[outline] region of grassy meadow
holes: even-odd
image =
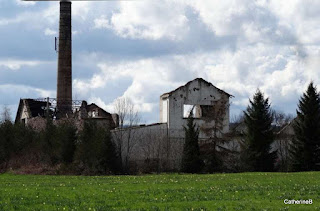
[[[25,175],[4,174],[0,175],[0,210],[320,210],[320,172],[304,172],[300,173],[253,173],[188,175],[172,174],[133,176],[59,176]],[[283,199],[313,199],[313,205],[287,205],[283,204]]]

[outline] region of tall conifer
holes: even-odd
[[[293,128],[295,133],[295,137],[292,142],[290,149],[291,158],[292,166],[292,170],[297,171],[316,170],[320,170],[320,98],[315,86],[311,82],[308,87],[306,92],[303,95],[299,101],[297,112],[297,117],[293,123]]]
[[[274,137],[272,129],[273,115],[271,110],[268,97],[265,100],[263,93],[258,89],[254,96],[252,102],[250,99],[250,104],[245,112],[245,123],[247,130],[245,134],[244,147],[242,157],[245,163],[248,168],[245,170],[256,171],[272,171],[274,167],[274,163],[276,156],[276,152],[271,152],[271,145],[274,140]]]

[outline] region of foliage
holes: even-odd
[[[253,101],[250,100],[250,104],[245,112],[245,123],[247,130],[245,133],[244,146],[242,153],[242,159],[247,166],[246,170],[255,171],[272,171],[274,168],[274,164],[276,156],[276,151],[271,152],[271,145],[274,140],[274,136],[272,128],[273,116],[270,106],[268,98],[266,100],[260,90],[258,90],[253,97]]]
[[[77,135],[77,129],[72,121],[67,121],[62,123],[57,126],[57,131],[56,138],[57,136],[57,141],[60,142],[59,147],[60,147],[59,152],[59,162],[66,164],[72,163],[76,147]]]
[[[0,164],[4,163],[5,162],[10,158],[10,154],[14,149],[13,145],[11,144],[15,142],[14,139],[13,135],[14,133],[14,128],[13,124],[9,121],[4,121],[0,126]]]
[[[316,170],[320,170],[320,96],[312,82],[309,85],[307,90],[300,99],[297,111],[297,117],[294,122],[293,126],[295,134],[295,138],[293,139],[290,152],[292,161],[292,170],[297,171]]]
[[[84,126],[80,134],[79,140],[75,154],[75,160],[79,165],[81,172],[88,174],[101,174],[118,172],[119,164],[120,163],[118,154],[116,152],[115,146],[111,139],[111,135],[109,129],[100,126],[94,121],[88,120],[84,122]]]
[[[198,140],[199,132],[199,128],[194,123],[194,119],[190,114],[187,121],[187,127],[184,127],[185,133],[185,141],[182,158],[181,168],[182,172],[191,173],[196,173],[200,172],[203,166],[203,162],[200,157],[200,152]]]
[[[47,119],[47,123],[45,129],[40,132],[40,148],[42,152],[42,161],[43,163],[47,163],[51,165],[54,165],[58,163],[59,159],[59,148],[60,148],[58,140],[56,134],[58,133],[57,128],[53,123],[52,120]]]
[[[319,196],[320,180],[320,172],[303,172],[299,173],[251,173],[229,174],[204,174],[200,175],[192,174],[171,174],[136,176],[64,176],[18,175],[4,174],[0,175],[0,210],[126,210],[225,210],[317,210],[320,206]],[[284,199],[313,199],[313,205],[284,205]]]
[[[10,121],[6,120],[0,124],[0,164],[2,164],[8,162],[12,155],[21,153],[24,149],[31,145],[31,144],[35,138],[35,133],[31,129],[20,124],[14,124]]]
[[[121,165],[116,152],[115,146],[111,139],[110,131],[94,124],[85,124],[85,128],[81,133],[80,141],[77,134],[78,132],[73,121],[69,120],[60,121],[56,125],[50,120],[48,120],[45,128],[41,131],[36,131],[22,124],[14,124],[9,121],[0,122],[0,170],[5,170],[8,168],[22,167],[28,168],[28,165],[35,165],[42,166],[45,170],[47,167],[54,168],[62,163],[61,170],[65,173],[73,173],[74,167],[76,163],[74,163],[75,152],[77,149],[77,162],[84,164],[84,170],[94,173],[103,173],[118,172]],[[14,166],[7,166],[10,160]],[[78,140],[78,145],[75,145]]]

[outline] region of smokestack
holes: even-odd
[[[60,3],[60,11],[59,34],[59,47],[58,56],[57,91],[57,108],[59,116],[63,117],[67,114],[72,112],[72,36],[71,13],[71,1],[61,0]]]

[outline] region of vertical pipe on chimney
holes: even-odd
[[[72,112],[72,36],[71,13],[71,2],[63,0],[60,3],[60,10],[59,33],[59,48],[58,57],[57,90],[57,107],[58,113],[60,117],[67,116],[65,115]]]

